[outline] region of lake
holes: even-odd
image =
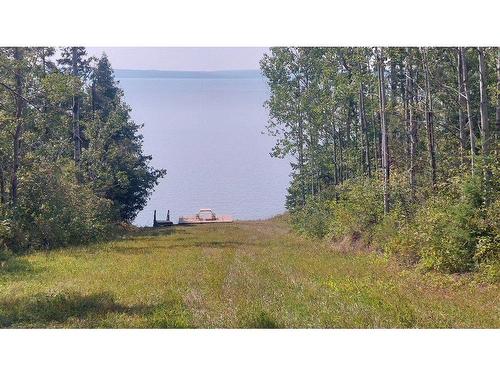
[[[143,123],[144,152],[153,156],[152,166],[167,169],[167,175],[156,188],[147,206],[136,218],[135,224],[141,226],[152,225],[153,211],[157,210],[158,219],[164,220],[168,208],[175,224],[179,216],[197,213],[199,208],[212,208],[216,213],[232,215],[236,220],[265,219],[283,212],[290,170],[288,161],[269,157],[274,142],[273,138],[264,133],[268,114],[263,105],[269,94],[265,81],[257,74],[213,77],[202,74],[187,77],[143,75],[117,71],[116,76],[125,95],[125,99],[132,109],[132,118],[138,123]]]

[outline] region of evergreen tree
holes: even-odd
[[[130,109],[123,100],[123,94],[114,79],[112,68],[104,55],[93,68],[93,59],[87,58],[84,47],[70,47],[62,49],[58,64],[53,61],[54,49],[49,47],[0,47],[0,246],[7,246],[15,250],[30,247],[50,247],[88,241],[105,235],[113,222],[133,220],[139,210],[144,207],[153,188],[166,172],[150,167],[151,157],[143,154],[140,127],[130,119]]]
[[[84,151],[85,177],[92,185],[98,195],[113,201],[117,216],[121,220],[131,221],[146,204],[150,193],[161,177],[165,176],[165,171],[152,168],[149,164],[152,157],[143,155],[142,150],[142,137],[138,133],[141,127],[133,122],[130,117],[130,109],[123,101],[123,94],[114,78],[114,73],[107,57],[103,55],[92,72],[92,81],[90,91],[92,105],[95,115],[87,124],[86,137],[89,145]]]
[[[114,79],[114,74],[107,56],[103,53],[102,57],[97,61],[97,67],[92,71],[91,84],[91,93],[92,109],[93,113],[98,112],[102,119],[106,120],[114,108],[119,94],[119,90]]]

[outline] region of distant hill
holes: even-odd
[[[151,70],[140,70],[119,69],[115,70],[116,79],[131,78],[150,78],[173,79],[261,79],[263,74],[258,70],[235,70],[213,71],[173,71]]]

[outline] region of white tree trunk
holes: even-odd
[[[383,178],[383,190],[384,212],[386,215],[390,209],[389,199],[390,193],[389,194],[390,173],[389,156],[388,139],[386,119],[385,85],[383,52],[383,48],[379,48],[378,65],[379,91],[380,112],[381,122],[381,133],[382,138],[381,142]]]
[[[80,125],[79,121],[80,115],[80,95],[76,94],[73,97],[73,107],[72,111],[73,117],[73,128],[74,150],[74,159],[79,169],[80,168],[81,162],[81,144]],[[79,78],[78,69],[78,61],[77,48],[72,46],[72,73],[75,78]]]
[[[16,112],[15,117],[16,125],[13,138],[13,163],[11,179],[11,192],[12,204],[16,205],[17,201],[18,181],[18,171],[20,167],[21,140],[24,126],[23,121],[23,113],[25,104],[23,97],[23,78],[21,65],[23,58],[23,49],[20,47],[15,47],[14,52],[14,57],[16,65],[15,70],[15,94]]]
[[[470,138],[471,162],[471,172],[474,176],[475,162],[475,141],[474,126],[472,116],[470,97],[469,88],[468,73],[468,69],[466,56],[464,47],[460,47],[460,52],[462,60],[464,93],[466,103],[468,122]]]
[[[481,141],[484,170],[485,193],[484,200],[486,204],[488,204],[489,198],[489,188],[491,176],[491,172],[489,166],[490,162],[489,158],[491,137],[490,134],[488,112],[488,99],[486,85],[487,87],[487,76],[484,55],[484,48],[478,48],[479,67],[480,89],[480,103],[481,131]]]

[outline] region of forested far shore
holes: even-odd
[[[87,242],[105,237],[116,223],[132,221],[145,204],[154,187],[165,174],[164,170],[152,168],[151,157],[143,153],[140,126],[132,121],[129,108],[123,98],[123,93],[114,77],[113,69],[105,53],[100,58],[88,57],[84,47],[64,47],[57,52],[53,47],[0,47],[0,257],[7,257],[9,252],[32,248],[46,248]]]
[[[402,262],[429,270],[460,272],[479,270],[489,279],[499,280],[500,274],[500,57],[498,47],[481,48],[307,48],[282,47],[271,48],[261,61],[261,70],[267,79],[271,94],[266,104],[269,110],[268,132],[277,139],[272,155],[276,157],[292,157],[292,181],[288,191],[287,206],[291,213],[291,221],[298,231],[309,236],[339,240],[362,241],[364,245],[394,256]]]

